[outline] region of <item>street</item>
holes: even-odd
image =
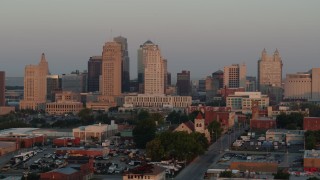
[[[203,155],[198,157],[193,161],[177,175],[175,179],[178,180],[186,180],[184,179],[193,180],[198,180],[203,179],[203,177],[205,173],[212,163],[215,163],[220,157],[220,156],[225,149],[230,147],[231,143],[243,132],[244,132],[244,128],[240,129],[236,129],[233,133],[229,134],[225,134],[221,136],[218,140],[209,147],[207,152]]]

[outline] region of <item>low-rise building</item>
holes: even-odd
[[[276,128],[276,121],[275,119],[271,119],[266,117],[259,117],[255,119],[251,119],[250,122],[250,128],[256,130],[265,130],[272,129]]]
[[[309,109],[307,108],[304,110],[290,110],[289,107],[285,106],[279,106],[278,109],[275,110],[272,106],[269,106],[267,109],[267,113],[268,117],[272,118],[276,118],[279,115],[283,113],[284,114],[288,115],[294,113],[301,113],[305,115],[305,116],[309,116]]]
[[[202,134],[207,138],[208,142],[212,141],[211,140],[210,134],[205,123],[205,120],[201,114],[200,112],[195,119],[194,122],[194,123],[191,121],[186,122],[179,125],[174,131],[184,131],[188,133],[197,132],[198,132]]]
[[[34,146],[35,145],[45,144],[47,137],[45,134],[33,134],[32,131],[38,128],[11,128],[9,129],[1,130],[0,133],[0,141],[13,142],[15,142],[16,146],[16,149],[25,148],[29,148]]]
[[[294,130],[276,129],[270,129],[266,131],[266,140],[276,141],[280,142],[284,142],[287,144],[303,144],[304,142],[304,132],[306,131],[300,130]]]
[[[40,179],[43,180],[53,180],[57,179],[74,180],[88,180],[92,178],[93,176],[93,174],[90,167],[89,168],[89,164],[84,164],[80,165],[76,164],[71,164],[66,167],[62,168],[55,169],[51,171],[43,173],[40,174]]]
[[[258,102],[258,105],[260,109],[264,109],[268,107],[269,105],[269,97],[266,95],[262,95],[261,92],[235,92],[235,94],[233,95],[229,95],[226,99],[226,106],[231,108],[232,111],[241,112],[244,114],[251,113],[252,103],[252,101],[254,101]]]
[[[64,92],[55,94],[55,102],[47,103],[46,106],[46,112],[51,115],[61,115],[69,113],[77,114],[81,110],[83,109],[83,105],[80,101],[80,94],[75,93],[67,91]]]
[[[0,141],[0,156],[4,155],[11,152],[15,151],[17,148],[16,142],[10,142]]]
[[[235,112],[232,112],[230,107],[219,107],[207,106],[203,106],[199,105],[201,106],[189,106],[187,110],[188,113],[192,113],[194,111],[199,111],[203,113],[204,115],[205,120],[205,124],[208,125],[214,120],[219,122],[224,130],[226,130],[234,126],[236,116]]]
[[[112,120],[110,125],[108,124],[100,124],[102,123],[85,126],[81,126],[72,130],[73,134],[73,137],[80,138],[80,140],[85,142],[90,141],[96,140],[100,142],[105,140],[108,137],[112,136],[116,133],[118,132],[118,125],[113,122],[115,121]]]
[[[167,107],[172,108],[186,108],[192,104],[192,97],[190,96],[168,96],[160,94],[156,95],[157,94],[139,94],[137,95],[131,95],[125,96],[124,105],[131,105],[136,108],[136,107],[143,108],[163,108]]]
[[[278,163],[276,162],[254,162],[243,161],[239,162],[231,162],[230,167],[230,169],[237,170],[245,172],[245,171],[254,172],[261,172],[276,173],[278,168]]]
[[[303,129],[306,130],[315,131],[320,130],[320,117],[304,117],[303,124]]]
[[[304,152],[304,156],[303,163],[304,169],[305,171],[309,171],[313,172],[318,171],[320,170],[320,151],[318,150],[305,150]]]
[[[129,170],[129,172],[123,174],[123,180],[140,180],[144,179],[161,180],[165,180],[166,178],[165,168],[155,165],[148,164],[146,165],[139,166]]]
[[[5,115],[11,113],[9,112],[14,112],[15,111],[15,107],[11,106],[0,106],[0,115]]]

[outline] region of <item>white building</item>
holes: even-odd
[[[235,92],[235,94],[233,95],[229,95],[226,99],[226,106],[231,108],[232,111],[242,111],[242,113],[251,113],[252,101],[258,101],[258,104],[261,110],[262,109],[267,108],[269,105],[269,97],[266,95],[262,95],[261,92]]]
[[[81,141],[87,142],[85,141],[90,141],[94,138],[96,138],[99,140],[97,141],[102,141],[106,139],[108,137],[113,136],[117,131],[118,133],[118,125],[113,122],[115,121],[112,120],[110,125],[106,124],[100,124],[102,123],[85,126],[81,126],[72,130],[73,132],[73,137],[79,137]]]
[[[159,108],[169,107],[176,108],[185,108],[191,105],[192,103],[192,97],[190,96],[169,96],[158,94],[159,95],[152,94],[154,95],[148,94],[139,94],[137,95],[125,96],[124,105],[124,106],[131,107],[154,108],[158,107]]]

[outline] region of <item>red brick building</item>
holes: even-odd
[[[42,144],[46,142],[46,136],[42,135],[26,136],[21,136],[13,135],[7,134],[9,135],[4,135],[0,136],[0,141],[3,141],[16,142],[17,146],[16,149],[25,148],[29,148],[34,146],[38,144]]]
[[[272,119],[264,117],[260,117],[256,119],[251,119],[250,122],[250,128],[253,129],[258,130],[262,130],[275,129],[276,127],[276,120],[274,119]]]
[[[53,140],[53,145],[56,147],[65,147],[69,146],[67,147],[74,146],[80,146],[80,138],[76,137],[60,137],[62,138],[57,138]]]
[[[55,179],[64,180],[84,180],[91,179],[93,174],[90,167],[89,168],[89,164],[84,164],[80,165],[74,164],[75,165],[70,165],[64,168],[61,168],[50,171],[45,173],[41,173],[40,178],[42,180],[57,180]]]
[[[320,117],[304,117],[303,125],[303,129],[306,130],[315,131],[320,130]]]
[[[210,124],[212,121],[217,120],[225,130],[233,126],[234,125],[235,117],[235,113],[233,112],[231,112],[231,108],[229,107],[222,107],[204,106],[190,106],[187,111],[189,112],[187,113],[191,113],[195,111],[200,111],[204,116],[205,120],[205,124],[206,126]]]

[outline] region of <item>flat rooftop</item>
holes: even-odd
[[[5,135],[10,133],[15,134],[32,134],[32,131],[40,129],[38,128],[11,128],[9,129],[5,129],[0,131],[0,135]]]
[[[305,150],[304,153],[304,158],[305,158],[320,159],[320,150]]]

